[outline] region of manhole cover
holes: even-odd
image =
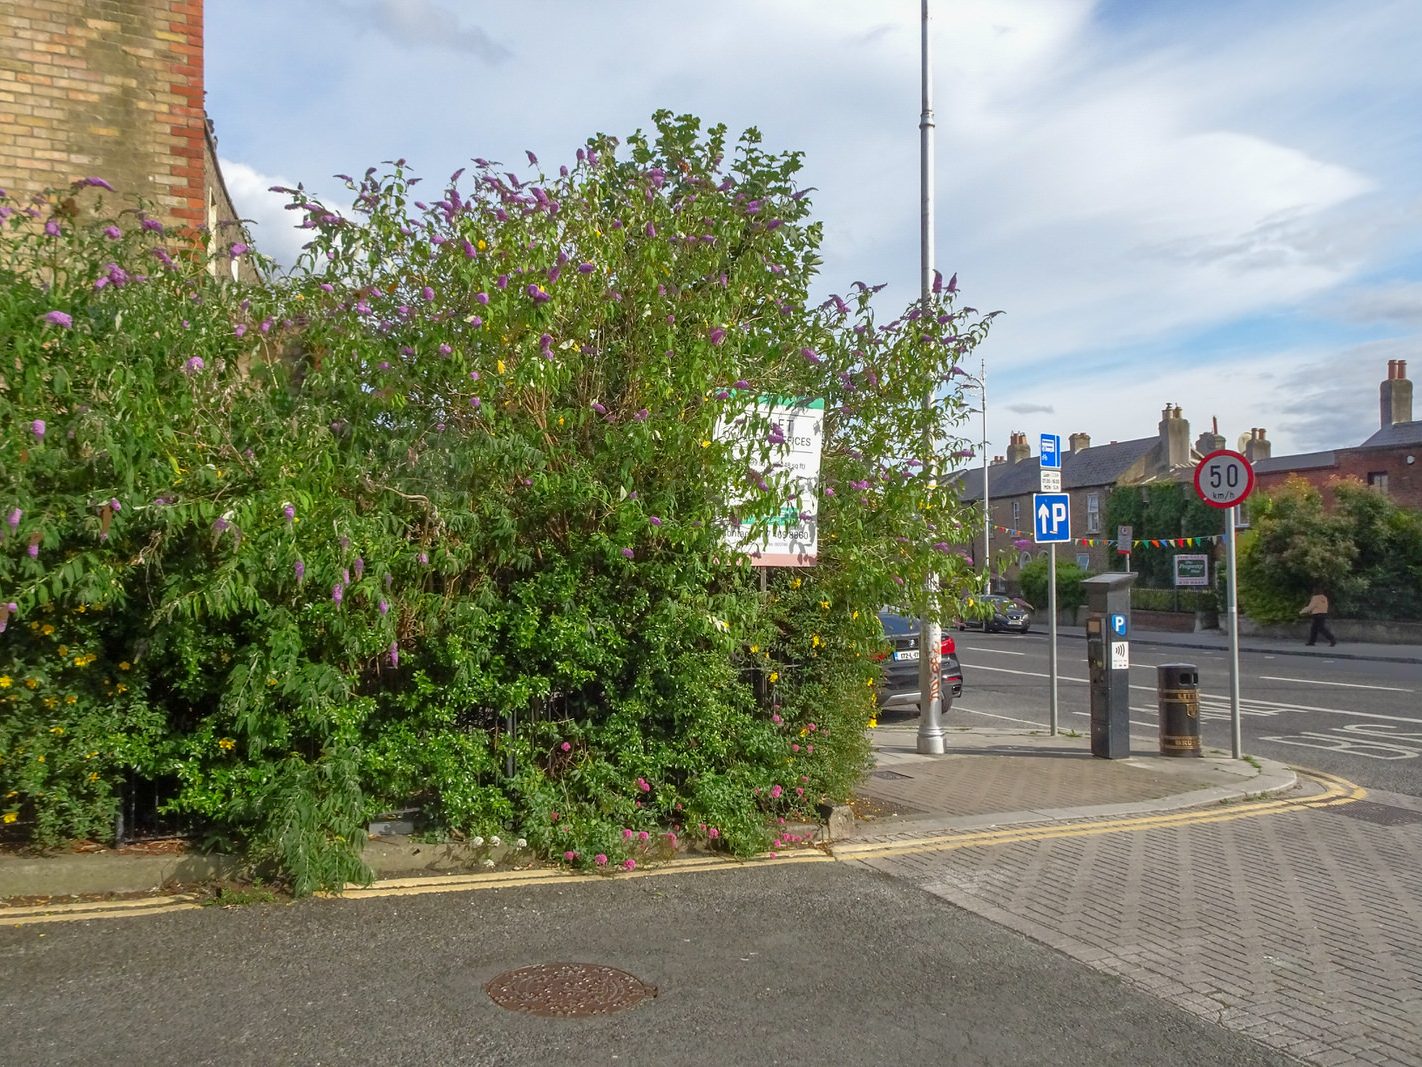
[[[911,778],[912,776],[891,770],[876,770],[869,776],[878,778],[894,780],[905,779]]]
[[[1422,812],[1368,801],[1359,801],[1338,806],[1327,810],[1331,813],[1385,826],[1398,826],[1422,823]]]
[[[571,1017],[607,1015],[633,1006],[644,999],[657,997],[657,988],[620,969],[600,965],[573,963],[556,963],[529,966],[502,973],[489,981],[484,988],[493,1001],[506,1009],[544,1016]]]

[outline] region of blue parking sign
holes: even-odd
[[[1128,635],[1128,619],[1126,615],[1121,613],[1112,613],[1110,616],[1110,626],[1113,636],[1120,638],[1126,638]]]
[[[1038,543],[1067,543],[1070,539],[1070,503],[1068,493],[1042,493],[1033,495],[1034,540]]]

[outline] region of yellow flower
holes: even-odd
[[[43,699],[44,706],[49,709],[53,709],[57,706],[58,702],[56,698],[52,696],[48,696]]]
[[[275,686],[277,683],[277,679],[269,676],[266,680],[266,684],[269,686]]]
[[[830,606],[830,602],[827,600],[822,600],[818,603],[822,610],[829,610]]]
[[[853,620],[857,620],[859,618],[860,612],[857,610],[853,610],[851,617]]]
[[[775,683],[778,681],[779,677],[778,671],[771,671],[768,677],[771,683]]]
[[[88,781],[93,782],[98,780],[99,776],[97,772],[91,772],[88,776]]]
[[[488,246],[484,239],[478,239],[476,243],[476,248],[481,251],[486,250]]]
[[[63,726],[53,726],[50,731],[53,735],[61,736],[66,732]]]
[[[791,589],[797,589],[801,587],[802,583],[801,579],[797,577],[791,580],[790,585]]]
[[[758,644],[752,644],[749,651],[753,654],[758,653],[760,649]],[[8,684],[9,679],[0,679],[0,688]]]
[[[77,698],[74,694],[70,694],[65,697],[65,703],[69,705],[73,705],[77,702]]]
[[[131,669],[131,663],[128,661],[122,661],[118,666],[121,671],[127,671]]]
[[[26,687],[32,690],[36,688],[38,684],[37,679],[31,678],[26,678],[24,682]]]
[[[12,684],[12,678],[7,675],[0,675],[0,688],[9,688]]]
[[[824,644],[819,634],[812,634],[812,647],[817,648]]]
[[[563,416],[560,415],[558,418],[558,426],[563,426],[565,421]]]
[[[872,729],[877,728],[878,723],[876,718],[870,718],[867,722],[868,728]]]
[[[225,751],[231,751],[235,746],[235,742],[233,739],[224,737],[224,738],[219,739],[217,743],[219,748]]]
[[[17,821],[18,817],[17,813],[13,812],[6,812],[3,817],[3,822],[6,824],[11,824]]]
[[[712,441],[704,439],[700,442],[700,445],[703,449],[709,447]]]
[[[128,688],[124,683],[119,683],[116,688],[117,693],[121,693],[126,692]]]
[[[37,762],[42,763],[46,763],[46,755],[41,754],[36,757]]]
[[[58,654],[62,657],[68,657],[68,645],[60,645],[58,649]]]
[[[506,369],[506,363],[502,360],[498,360],[496,363],[496,370],[498,374],[503,375]]]
[[[46,623],[40,629],[41,634],[45,636],[51,636],[55,631],[54,625]]]

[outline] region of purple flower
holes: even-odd
[[[393,668],[398,668],[399,664],[399,653],[398,642],[392,642],[388,651],[388,657],[389,665]]]
[[[583,274],[587,274],[592,272],[596,269],[593,264],[589,262],[582,262],[577,268],[578,273]]]
[[[655,527],[659,527],[663,524],[663,520],[659,517],[655,515],[651,515],[648,520],[651,525]]]
[[[801,355],[808,361],[813,364],[818,364],[822,362],[822,358],[811,348],[806,347],[801,349]]]
[[[718,346],[722,344],[726,335],[726,331],[720,327],[714,327],[709,334],[709,341],[714,346]]]
[[[186,375],[192,376],[203,370],[205,365],[203,359],[199,356],[192,356],[183,364],[183,370]]]
[[[654,237],[658,234],[653,223],[649,221],[645,227],[645,233],[647,237]]]
[[[438,351],[440,355],[446,357],[452,353],[452,347],[446,343],[441,343],[438,347]]]
[[[383,599],[379,601],[378,608],[380,615],[383,616],[387,615],[389,611],[389,603]]]
[[[122,236],[122,232],[117,226],[109,225],[102,231],[105,236],[112,240],[119,240]]]
[[[561,268],[556,266],[548,270],[547,275],[550,284],[557,281],[561,274]]]
[[[59,224],[55,219],[50,219],[45,224],[44,231],[47,236],[56,237],[60,236],[62,232]]]
[[[479,396],[475,395],[470,398],[470,402],[471,408],[478,410],[481,406],[482,402]]]
[[[489,302],[489,297],[487,293],[483,291],[481,291],[475,294],[474,299],[476,302],[482,305],[487,305]]]
[[[10,510],[6,518],[6,521],[13,531],[17,529],[23,514],[21,508],[15,507]]]
[[[97,177],[86,177],[75,184],[82,186],[101,188],[108,191],[113,192],[113,187],[105,179]]]
[[[526,288],[527,295],[536,303],[542,303],[547,301],[551,298],[548,293],[543,290],[537,284],[531,283]]]
[[[642,408],[633,415],[634,420],[639,422],[646,421],[649,416],[649,412],[647,408]]]
[[[236,259],[250,251],[249,246],[241,242],[235,242],[230,246],[229,251],[230,258]]]
[[[356,580],[361,580],[365,567],[364,561],[362,557],[357,557],[351,566]]]
[[[49,323],[66,329],[72,327],[72,317],[63,311],[53,310],[46,313],[44,317],[45,321]]]
[[[344,592],[344,587],[339,583],[333,584],[330,598],[333,603],[339,605],[343,602]]]
[[[634,550],[628,546],[621,549],[621,553],[624,558],[630,559],[634,558],[635,554]]]
[[[295,512],[294,506],[290,504],[285,504],[282,510],[284,516],[288,523],[294,522]]]
[[[296,578],[299,583],[304,581],[305,569],[304,563],[301,559],[297,559],[294,564],[294,573]]]
[[[601,415],[606,415],[606,407],[599,402],[595,401],[591,405],[592,410]]]
[[[141,224],[143,230],[162,234],[164,230],[163,224],[156,219],[148,218],[144,218]]]
[[[39,544],[37,541],[33,541],[28,545],[27,554],[32,558],[37,558],[39,554]]]
[[[502,290],[507,288],[508,282],[508,274],[500,274],[496,279],[495,284],[498,289]]]
[[[108,505],[111,510],[115,513],[121,512],[122,508],[121,502],[116,498],[110,498]]]
[[[219,517],[214,521],[213,526],[214,532],[220,534],[226,531],[231,525],[229,520],[224,517]]]
[[[246,324],[238,323],[233,326],[233,335],[238,338],[244,337],[247,330]]]
[[[418,562],[422,565],[428,565],[429,561],[429,557],[427,552],[422,551],[417,555]]]
[[[40,419],[35,419],[31,424],[30,429],[36,438],[41,439],[45,436],[46,430],[46,424],[44,420]]]
[[[739,379],[733,384],[733,388],[739,390],[745,390],[750,388],[750,383],[745,379]]]
[[[483,319],[477,315],[470,315],[466,321],[473,327],[477,328],[483,325]]]
[[[426,302],[432,302],[435,298],[435,292],[433,288],[428,285],[422,288],[421,295]]]

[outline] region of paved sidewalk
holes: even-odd
[[[1301,776],[1265,761],[1260,769],[1225,759],[1179,760],[1144,755],[1117,762],[1092,759],[1087,739],[983,731],[951,732],[947,757],[918,756],[913,748],[918,722],[912,718],[875,731],[876,771],[862,791],[900,813],[864,823],[836,854],[907,881],[1192,1012],[1306,1061],[1323,1065],[1362,1063],[1422,1067],[1422,800],[1393,794],[1371,794]],[[1275,798],[1254,803],[1221,804],[1222,793],[1253,796],[1264,791]],[[1128,818],[1125,813],[1172,810],[1175,816]],[[1026,825],[1025,829],[988,832],[983,827]],[[1142,737],[1136,751],[1152,752],[1151,740]]]
[[[1307,647],[1302,641],[1276,637],[1242,635],[1239,640],[1241,652],[1313,657],[1322,656],[1335,659],[1406,663],[1422,663],[1422,646],[1341,641],[1334,647]],[[1151,630],[1134,628],[1131,634],[1132,643],[1145,646],[1222,651],[1229,649],[1228,635],[1222,631],[1206,631],[1190,633]],[[1059,637],[1085,639],[1085,628],[1080,626],[1058,626]],[[1040,627],[1045,634],[1045,623]]]

